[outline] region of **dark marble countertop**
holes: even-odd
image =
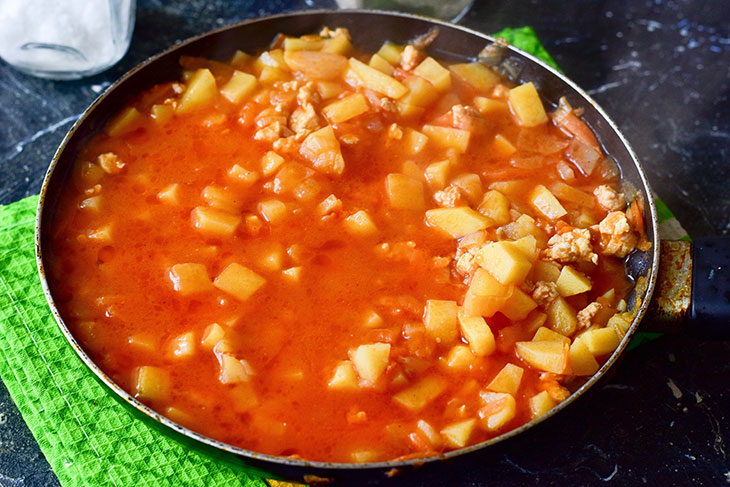
[[[627,136],[647,171],[652,186],[693,236],[730,234],[730,102],[730,3],[718,1],[700,2],[685,0],[566,2],[555,0],[478,1],[460,23],[487,33],[509,26],[532,25],[564,72],[597,99]],[[450,486],[509,485],[730,485],[730,390],[730,343],[697,340],[683,334],[666,336],[626,353],[611,375],[556,417],[510,442],[402,481],[408,485]],[[130,67],[177,41],[235,21],[281,11],[332,6],[329,1],[301,0],[264,2],[247,0],[184,1],[140,0],[131,49],[115,67],[94,77],[72,82],[57,82],[29,77],[0,62],[0,205],[38,192],[47,165],[66,131],[97,95]],[[0,486],[50,486],[59,484],[4,388],[0,387]]]

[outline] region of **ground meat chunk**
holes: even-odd
[[[326,26],[319,33],[320,37],[325,38],[331,38],[339,36],[343,36],[349,40],[352,39],[347,28],[339,27],[333,30]]]
[[[401,54],[400,63],[401,67],[406,71],[410,71],[416,67],[420,63],[423,58],[423,53],[410,44],[406,46]]]
[[[638,237],[632,230],[625,213],[619,211],[615,211],[610,213],[599,223],[598,228],[600,235],[600,252],[606,255],[614,255],[622,259],[637,247]]]
[[[304,106],[308,104],[316,104],[321,101],[321,97],[316,88],[313,82],[308,82],[300,88],[297,93],[297,100],[300,106]]]
[[[593,193],[597,200],[600,206],[609,211],[615,211],[622,210],[626,205],[625,197],[623,193],[619,193],[609,186],[607,185],[601,185],[596,188]]]
[[[441,207],[454,207],[462,205],[463,199],[461,189],[455,186],[451,185],[444,189],[438,191],[434,193],[433,197],[437,204]]]
[[[109,174],[115,174],[120,172],[125,166],[124,162],[119,159],[118,155],[112,152],[100,154],[97,158],[97,162],[103,171]]]
[[[597,254],[593,252],[590,239],[590,232],[586,229],[575,229],[554,235],[548,241],[548,247],[542,252],[547,259],[563,262],[563,263],[572,262],[587,261],[596,264],[598,260]]]
[[[312,104],[307,102],[305,105],[301,106],[294,110],[289,119],[289,127],[293,132],[298,133],[305,131],[313,131],[320,128],[320,120]]]
[[[541,306],[545,308],[551,304],[559,295],[556,284],[552,282],[538,281],[535,285],[532,295],[533,299]]]
[[[472,106],[458,104],[453,106],[451,110],[452,120],[452,127],[472,132],[475,132],[484,126],[484,120],[481,114]]]
[[[260,129],[254,135],[254,139],[260,141],[273,142],[279,139],[291,136],[293,133],[284,124],[279,121],[277,121]]]
[[[603,307],[599,302],[593,302],[581,310],[577,313],[577,317],[579,325],[579,329],[589,328],[593,323],[594,318]]]

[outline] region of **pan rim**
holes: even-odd
[[[172,421],[141,402],[119,386],[91,359],[71,333],[57,308],[45,275],[42,247],[42,231],[43,214],[49,183],[61,157],[68,144],[90,115],[105,98],[141,70],[166,55],[207,37],[260,22],[270,22],[289,17],[332,15],[379,15],[426,22],[431,25],[447,27],[483,39],[486,43],[495,41],[494,37],[460,25],[417,15],[370,9],[356,9],[340,10],[318,9],[294,11],[243,20],[188,38],[146,59],[125,73],[96,98],[70,128],[56,151],[46,172],[39,196],[35,222],[35,250],[36,262],[44,295],[56,322],[67,340],[83,363],[116,395],[139,412],[168,428],[200,443],[240,457],[291,467],[321,471],[334,470],[386,470],[418,466],[440,460],[459,457],[505,441],[547,420],[570,405],[601,379],[623,353],[647,310],[656,284],[659,258],[659,245],[657,212],[648,180],[635,152],[616,124],[590,95],[559,71],[541,60],[513,46],[507,46],[511,52],[538,65],[560,79],[594,107],[616,135],[628,153],[638,173],[642,188],[648,197],[644,204],[648,205],[652,232],[651,266],[647,277],[648,281],[643,299],[629,329],[616,350],[595,374],[565,400],[547,413],[503,434],[482,442],[438,455],[400,460],[364,463],[343,463],[296,459],[260,453],[226,443],[196,432]]]

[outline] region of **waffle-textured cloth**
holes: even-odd
[[[47,459],[64,487],[107,486],[130,487],[227,486],[265,487],[268,482],[251,471],[219,462],[181,445],[135,417],[102,386],[76,355],[56,325],[42,293],[34,258],[34,220],[38,197],[34,196],[0,208],[0,376]],[[504,30],[498,34],[512,43],[552,63],[531,28]],[[666,207],[660,204],[661,228],[668,238],[679,238],[686,235]]]

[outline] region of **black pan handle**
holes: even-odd
[[[683,331],[706,338],[725,340],[730,340],[730,237],[707,237],[698,239],[692,242],[662,240],[661,245],[659,269],[656,288],[646,317],[642,326],[643,330],[669,333]]]
[[[693,273],[691,299],[691,304],[688,316],[688,326],[697,334],[711,338],[730,339],[730,238],[724,237],[708,237],[695,240],[693,246],[692,256],[693,266]]]

